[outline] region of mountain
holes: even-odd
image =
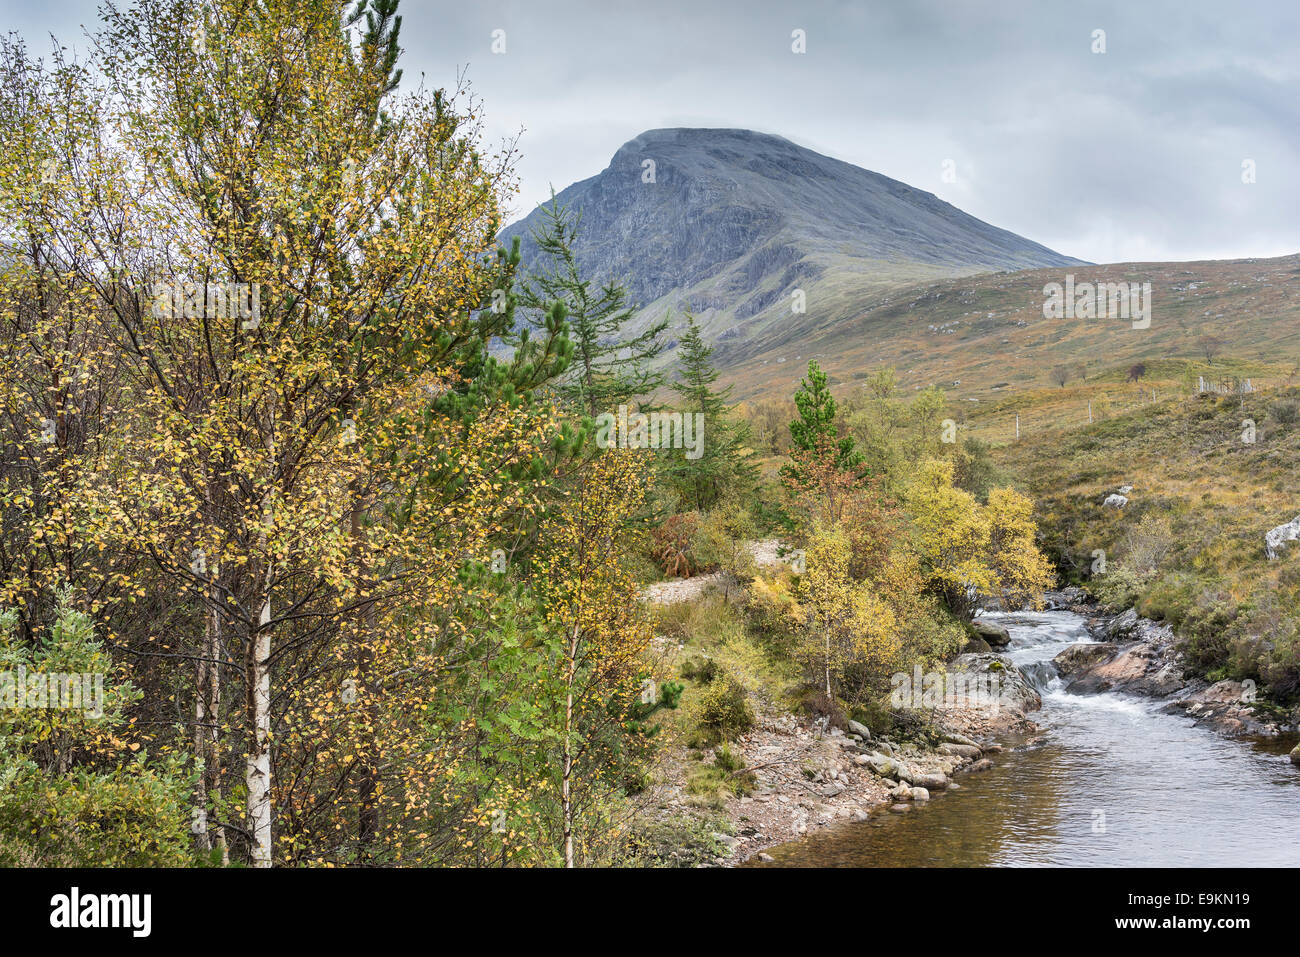
[[[895,180],[812,151],[777,136],[745,130],[677,128],[647,131],[619,148],[604,171],[563,190],[557,198],[581,215],[582,230],[575,252],[582,267],[596,279],[622,281],[641,308],[637,323],[691,309],[710,338],[723,343],[717,358],[724,365],[809,338],[821,324],[842,320],[900,286],[977,273],[1083,264],[1015,234],[980,221],[932,195]],[[501,232],[503,243],[521,236],[525,266],[536,260],[531,235],[542,214],[536,210]],[[794,312],[795,290],[806,296],[806,312]]]

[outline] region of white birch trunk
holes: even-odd
[[[269,589],[271,574],[268,566],[259,625],[253,641],[250,681],[251,717],[253,736],[246,766],[247,812],[252,841],[252,863],[254,867],[270,867],[272,859],[271,808],[270,697],[270,677],[269,660],[271,653],[271,601]]]

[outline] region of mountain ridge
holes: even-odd
[[[560,191],[555,199],[581,217],[582,226],[574,251],[581,267],[597,281],[615,280],[626,285],[638,310],[633,329],[667,313],[695,312],[707,336],[716,341],[744,335],[752,351],[774,337],[787,341],[823,322],[837,320],[864,299],[904,285],[964,275],[1086,263],[978,219],[923,190],[798,145],[782,137],[750,130],[681,127],[648,130],[620,146],[605,169]],[[530,237],[542,213],[538,208],[500,232],[502,242],[521,238],[525,267],[536,264],[536,248]],[[803,292],[807,309],[801,313],[792,308],[796,289]]]

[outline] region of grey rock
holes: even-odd
[[[939,732],[941,741],[954,744],[980,748],[978,742],[968,736],[961,733],[941,728]]]
[[[1006,628],[977,618],[970,624],[978,637],[982,639],[994,648],[1004,648],[1010,641],[1010,634]]]
[[[1300,515],[1290,522],[1275,527],[1265,534],[1265,545],[1266,555],[1269,560],[1275,560],[1285,548],[1287,542],[1294,541],[1300,538]]]
[[[914,773],[911,782],[914,788],[918,787],[927,789],[940,790],[947,788],[949,783],[947,776],[941,773]]]
[[[871,741],[871,732],[866,726],[854,720],[849,720],[848,725],[849,731],[854,734],[859,736],[863,741]]]
[[[1107,629],[1107,636],[1113,641],[1125,640],[1132,636],[1138,625],[1139,617],[1135,609],[1130,608],[1112,620]]]

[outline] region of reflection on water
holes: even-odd
[[[1039,667],[1072,642],[1089,640],[1081,618],[1066,611],[991,615],[1013,634],[1008,654],[1041,685],[1043,709],[1033,717],[1048,732],[1030,741],[1010,742],[989,772],[960,776],[961,789],[940,794],[906,814],[876,813],[869,821],[839,827],[769,851],[778,866],[1014,866],[1037,865],[1112,866],[1300,866],[1300,774],[1285,756],[1284,742],[1253,744],[1225,739],[1179,715],[1162,713],[1157,702],[1120,694],[1074,695],[1063,691],[1050,666]]]

